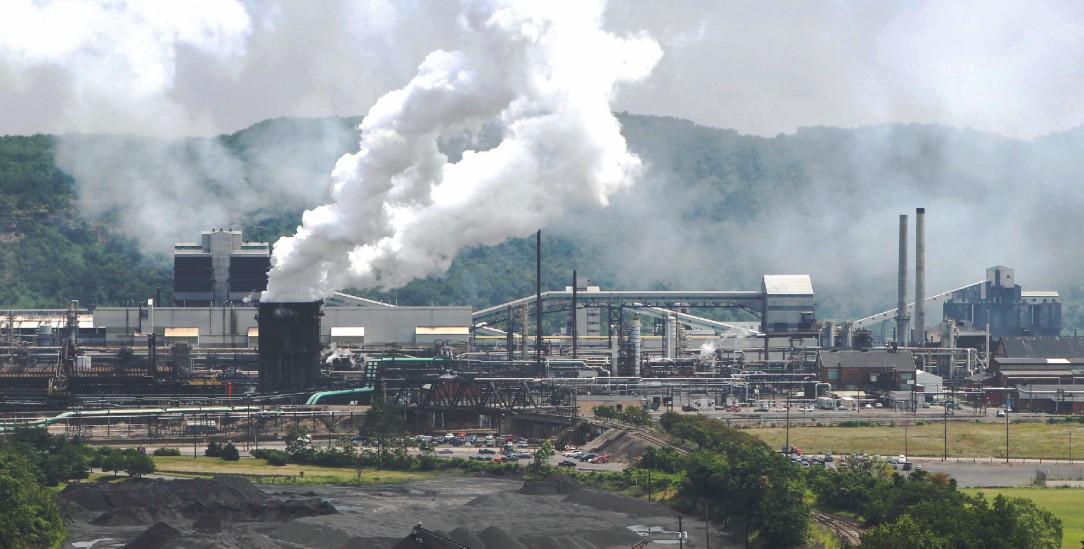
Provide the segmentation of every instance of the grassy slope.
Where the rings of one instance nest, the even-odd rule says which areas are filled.
[[[1000,488],[962,489],[961,491],[969,494],[982,493],[989,500],[1000,494],[1009,497],[1021,497],[1031,499],[1038,505],[1049,510],[1063,521],[1063,538],[1062,547],[1066,549],[1080,549],[1084,540],[1084,490],[1072,488]]]
[[[789,438],[791,444],[809,453],[860,453],[894,455],[905,453],[905,430],[902,425],[869,427],[795,426],[792,422]],[[1068,459],[1068,425],[1043,423],[1012,423],[1009,427],[1009,458]],[[953,457],[1004,459],[1006,437],[1004,423],[950,423],[948,425],[948,456]],[[919,425],[910,425],[906,430],[906,453],[913,456],[941,456],[944,452],[944,425],[935,421]],[[750,433],[764,440],[774,448],[780,448],[786,439],[786,431],[783,421],[777,421],[773,427],[751,429]],[[1084,448],[1074,448],[1074,458],[1084,460]]]
[[[158,473],[177,473],[187,475],[198,475],[229,474],[250,476],[258,482],[275,478],[275,482],[285,482],[305,484],[344,483],[352,484],[357,483],[369,484],[412,481],[432,477],[437,473],[425,472],[377,471],[371,468],[363,469],[360,481],[354,468],[336,468],[291,464],[280,466],[268,466],[265,461],[253,458],[244,458],[235,462],[224,461],[218,458],[175,456],[154,456]],[[304,478],[299,474],[304,471]]]

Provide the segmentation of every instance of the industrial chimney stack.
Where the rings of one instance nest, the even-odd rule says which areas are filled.
[[[924,307],[923,303],[925,298],[925,256],[924,223],[925,208],[916,208],[916,259],[915,292],[914,335],[912,343],[915,346],[925,346],[925,328]]]
[[[898,282],[898,293],[896,323],[896,343],[905,343],[909,337],[908,327],[909,323],[906,306],[907,284],[907,270],[908,240],[907,236],[908,226],[908,218],[907,214],[900,214],[899,219],[899,259]]]

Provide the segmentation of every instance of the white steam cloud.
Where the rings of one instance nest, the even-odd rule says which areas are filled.
[[[262,299],[273,301],[309,301],[348,286],[398,286],[448,265],[457,252],[467,245],[496,244],[512,236],[525,236],[560,216],[569,204],[605,207],[613,194],[630,185],[643,169],[638,157],[630,153],[610,108],[618,84],[646,78],[661,56],[659,44],[644,35],[619,37],[601,30],[603,3],[465,1],[458,21],[465,46],[459,51],[431,52],[408,85],[379,99],[364,120],[359,153],[341,157],[332,175],[334,202],[305,212],[296,235],[276,242],[268,290]],[[455,163],[437,149],[440,142],[488,127],[498,128],[502,139],[494,149],[468,151]]]

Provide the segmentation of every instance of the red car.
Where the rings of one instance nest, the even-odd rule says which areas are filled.
[[[600,455],[590,460],[590,463],[594,463],[599,464],[609,463],[611,459],[609,455]]]
[[[731,406],[726,408],[727,413],[728,412],[739,412],[742,410],[738,407],[734,406]]]

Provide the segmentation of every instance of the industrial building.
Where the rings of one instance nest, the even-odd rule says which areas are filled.
[[[1059,336],[1062,328],[1061,320],[1062,308],[1058,291],[1024,291],[1020,285],[1015,283],[1015,273],[1013,269],[1002,266],[995,266],[986,269],[986,281],[953,291],[943,306],[944,319],[981,329],[987,328],[991,338],[998,339],[1009,336]]]
[[[270,246],[265,242],[244,242],[242,232],[230,229],[203,231],[201,241],[177,243],[174,248],[174,305],[198,307],[234,305],[253,302],[267,286],[271,255]]]

